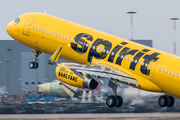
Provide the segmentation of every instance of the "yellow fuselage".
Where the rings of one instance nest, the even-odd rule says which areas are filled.
[[[113,67],[119,69],[120,66],[127,70],[131,75],[137,79],[140,85],[139,89],[148,90],[146,91],[162,92],[180,98],[180,76],[179,78],[180,70],[180,58],[174,55],[169,54],[146,46],[141,45],[125,39],[121,38],[90,28],[81,25],[46,14],[38,13],[27,13],[20,16],[14,21],[10,22],[7,26],[7,31],[9,35],[17,41],[33,49],[49,54],[53,54],[56,49],[62,44],[63,44],[62,52],[60,58],[73,62],[84,64],[92,64],[96,61],[100,59],[106,62]]]

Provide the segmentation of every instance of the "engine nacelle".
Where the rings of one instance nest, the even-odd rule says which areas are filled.
[[[98,84],[98,82],[93,79],[89,77],[86,77],[82,78],[83,75],[79,74],[81,73],[76,73],[74,72],[70,69],[66,67],[58,66],[56,68],[56,77],[61,81],[68,84],[76,87],[83,88],[93,89],[97,88]]]

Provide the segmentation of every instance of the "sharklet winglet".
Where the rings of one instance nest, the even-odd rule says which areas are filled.
[[[48,63],[52,65],[57,65],[57,62],[61,54],[62,50],[62,43],[53,54],[49,59]]]

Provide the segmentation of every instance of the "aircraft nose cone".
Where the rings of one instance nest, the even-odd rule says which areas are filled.
[[[6,25],[6,30],[9,35],[11,31],[12,20],[10,23],[8,23],[7,27]]]

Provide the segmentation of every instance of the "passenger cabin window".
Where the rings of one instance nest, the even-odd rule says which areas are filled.
[[[130,58],[128,58],[128,61],[130,61]]]
[[[112,55],[113,57],[114,53],[113,51],[111,55]]]
[[[56,33],[51,34],[54,36],[55,34]]]
[[[164,74],[165,70],[165,68],[163,71]]]
[[[160,68],[159,70],[161,73],[162,68]]]
[[[109,50],[107,50],[106,53],[107,55],[109,52]]]
[[[58,37],[58,34],[56,34],[56,37]]]
[[[61,35],[59,35],[59,38],[61,38]]]
[[[144,62],[143,61],[142,66],[144,66]]]
[[[102,50],[102,48],[100,48],[100,53]]]
[[[66,36],[63,36],[63,40],[65,37]]]
[[[45,30],[45,28],[43,31],[44,34]]]
[[[71,43],[71,38],[69,40]],[[88,47],[88,46],[87,45],[87,47]]]
[[[176,76],[179,77],[179,74]]]
[[[68,40],[68,37],[66,37],[66,40]]]
[[[39,31],[41,32],[42,28],[41,30],[41,27]]]
[[[135,63],[137,63],[137,60],[135,60]]]
[[[121,59],[123,59],[123,55],[121,55]]]
[[[35,29],[35,26],[32,28]]]
[[[104,48],[103,52],[104,54],[106,50]]]
[[[51,35],[51,31],[50,30],[49,35]]]
[[[35,29],[38,30],[38,27]]]
[[[119,57],[119,54],[117,54],[117,57]]]
[[[146,67],[149,65],[146,63],[145,66]]]
[[[48,34],[48,30],[47,29],[46,34]]]
[[[176,76],[176,73],[174,73],[174,76]]]
[[[169,72],[169,70],[167,70],[166,74],[170,73]]]
[[[172,72],[170,72],[170,75],[172,75]]]

